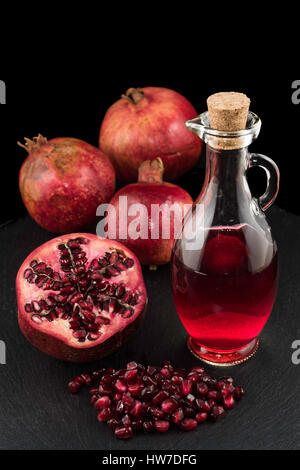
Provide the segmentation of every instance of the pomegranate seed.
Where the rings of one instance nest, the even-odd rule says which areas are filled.
[[[101,333],[99,332],[97,333],[89,333],[87,336],[87,338],[91,341],[96,341],[101,335]]]
[[[161,433],[167,432],[170,426],[170,425],[169,421],[157,420],[154,424],[155,428],[158,432],[163,432]]]
[[[210,400],[207,400],[207,402],[211,409],[216,405],[216,401],[212,399],[208,399]]]
[[[193,374],[189,374],[188,376],[188,380],[189,380],[194,383],[198,382],[199,378],[198,374],[194,373]]]
[[[118,420],[114,418],[112,418],[107,421],[108,426],[113,430],[115,430],[119,425],[120,427],[121,422]]]
[[[36,313],[42,312],[40,311],[42,310],[40,305],[38,301],[34,300],[32,303],[33,309]]]
[[[171,373],[169,369],[165,367],[160,370],[162,371],[160,371],[163,376],[163,377],[167,378],[171,377]]]
[[[172,363],[168,360],[163,360],[162,365],[162,367],[172,367]]]
[[[182,410],[184,411],[184,416],[187,417],[194,417],[195,413],[195,410],[191,407],[186,407]]]
[[[74,380],[79,383],[82,384],[84,384],[84,381],[82,377],[80,376],[79,376],[74,379]]]
[[[226,396],[233,393],[235,388],[234,387],[231,383],[227,382],[229,383],[223,383],[223,386],[220,391],[220,395],[223,397],[227,397]]]
[[[197,422],[195,419],[189,418],[185,418],[180,422],[180,426],[182,430],[187,431],[191,431],[197,427]]]
[[[32,270],[28,268],[28,269],[25,270],[23,275],[25,279],[28,279],[33,273],[33,271]]]
[[[86,334],[86,331],[84,330],[76,330],[73,332],[73,336],[78,339],[83,338],[85,338]]]
[[[159,404],[168,398],[169,398],[169,393],[167,391],[163,390],[161,391],[160,391],[153,397],[152,402],[155,405]]]
[[[24,310],[28,313],[34,312],[33,311],[33,307],[31,303],[27,303],[24,308],[26,309]]]
[[[133,434],[133,430],[132,429],[130,426],[123,426],[121,427],[117,427],[115,430],[115,436],[119,439],[127,439],[131,438]]]
[[[37,324],[41,324],[42,322],[42,320],[40,316],[36,314],[34,315],[32,315],[31,318],[32,321]]]
[[[172,416],[172,420],[175,424],[179,424],[184,418],[184,413],[182,408],[178,408],[175,412],[173,412]]]
[[[193,383],[190,380],[186,379],[182,381],[181,388],[183,394],[186,395],[190,394],[192,390]]]
[[[122,423],[126,426],[131,426],[131,419],[129,415],[127,414],[125,415],[124,415],[122,419]]]
[[[178,375],[174,375],[171,379],[171,382],[175,384],[181,384],[181,383],[183,379],[182,377]]]
[[[159,419],[163,418],[165,413],[163,411],[156,407],[151,407],[150,405],[149,410],[149,412],[154,418]]]
[[[170,414],[174,412],[178,407],[178,403],[175,399],[171,398],[164,400],[161,405],[161,409],[166,413]]]
[[[90,374],[84,373],[86,374],[81,374],[81,377],[86,385],[89,386],[92,384],[92,379]]]
[[[132,428],[136,431],[142,430],[143,428],[143,420],[141,419],[137,419],[133,421],[132,422]]]
[[[223,401],[226,408],[228,409],[232,408],[235,404],[235,400],[233,395],[230,394],[225,397],[224,397]]]
[[[197,372],[199,374],[203,374],[204,372],[204,368],[199,366],[196,366],[192,368],[191,371],[192,372]]]
[[[156,373],[157,369],[155,367],[149,366],[148,366],[146,370],[147,374],[151,377]]]
[[[211,411],[210,416],[210,418],[214,421],[215,421],[224,415],[225,411],[223,407],[221,406],[214,406]]]
[[[156,387],[158,383],[154,378],[147,375],[143,377],[143,381],[146,383],[144,384],[153,385]]]
[[[123,394],[122,399],[122,401],[126,410],[129,411],[133,406],[135,402],[135,400],[128,394]]]
[[[90,400],[92,404],[95,404],[96,400],[97,401],[99,397],[99,395],[95,394],[93,395],[92,395]]]
[[[152,420],[145,420],[143,423],[143,428],[145,432],[152,432],[155,428],[154,429],[154,424]]]
[[[123,409],[125,408],[123,402],[120,400],[119,400],[116,405],[115,411],[118,415],[122,415],[125,410]]]
[[[232,384],[234,381],[234,379],[233,378],[229,376],[224,376],[226,377],[221,377],[221,379],[219,380],[230,383]]]
[[[196,401],[195,402],[198,409],[204,412],[209,412],[211,408],[210,403],[209,405],[208,401],[200,399],[196,399]]]
[[[201,412],[196,414],[196,420],[198,423],[202,423],[206,421],[208,417],[208,414],[204,412]]]
[[[205,383],[211,388],[216,387],[217,383],[217,380],[207,374],[206,374],[201,377],[201,380]]]
[[[105,374],[102,376],[101,383],[102,384],[111,384],[113,380],[112,376],[107,374]]]
[[[99,398],[98,398],[96,402],[94,403],[94,407],[97,409],[99,409],[107,407],[111,404],[111,399],[107,396],[103,396]]]
[[[126,367],[128,370],[133,369],[137,369],[138,367],[138,363],[133,361],[133,362],[128,363]]]
[[[128,370],[125,374],[125,378],[128,382],[132,381],[136,378],[138,374],[138,370],[136,369],[130,369],[132,370]]]
[[[140,397],[143,389],[145,389],[144,388],[143,384],[133,384],[128,386],[128,390],[132,396]]]
[[[203,382],[199,382],[201,383],[197,383],[197,393],[202,396],[206,396],[208,392],[208,386]]]
[[[141,395],[143,399],[144,400],[148,401],[152,399],[153,397],[153,396],[157,390],[155,389],[154,385],[151,385],[146,387],[142,390],[142,394]]]
[[[143,408],[142,404],[139,400],[135,400],[134,406],[133,406],[131,410],[131,414],[136,417],[137,417],[141,416],[143,412]]]
[[[103,316],[99,316],[95,318],[95,323],[98,325],[109,325],[111,323],[110,319]]]
[[[113,392],[109,384],[105,384],[105,383],[100,385],[98,391],[100,395],[111,395]]]
[[[220,392],[215,390],[209,390],[207,396],[209,399],[218,400],[220,397]]]
[[[186,401],[191,407],[194,404],[195,400],[195,396],[191,394],[189,394],[188,396],[187,394]]]
[[[76,380],[69,381],[68,388],[71,393],[77,393],[81,390],[82,386],[82,383],[77,382]]]
[[[235,398],[240,399],[244,396],[245,393],[243,388],[239,386],[236,386],[234,390],[234,394]]]
[[[116,392],[113,396],[114,401],[116,402],[120,400],[121,400],[122,396],[122,394],[120,392]]]
[[[116,390],[122,393],[126,392],[127,390],[127,385],[123,382],[124,381],[118,380],[116,381],[114,387],[115,385]]]
[[[110,408],[108,407],[106,408],[104,408],[99,412],[98,417],[98,421],[108,421],[112,416],[112,412]]]
[[[100,379],[103,375],[105,371],[105,369],[100,369],[98,370],[97,370],[92,373],[92,377],[95,381]]]

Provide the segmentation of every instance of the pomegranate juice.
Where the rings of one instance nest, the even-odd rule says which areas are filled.
[[[230,228],[219,227],[211,229],[201,250],[195,254],[189,255],[193,262],[184,262],[179,249],[175,249],[172,272],[172,281],[174,301],[179,316],[189,335],[200,345],[209,349],[221,352],[231,351],[244,347],[257,337],[263,328],[272,310],[277,290],[278,268],[277,252],[269,252],[267,257],[264,248],[259,249],[259,237],[252,236],[246,237],[244,227]],[[260,260],[256,259],[259,253]],[[255,253],[254,258],[251,253]]]

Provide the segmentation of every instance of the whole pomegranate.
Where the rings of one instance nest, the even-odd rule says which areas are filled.
[[[100,149],[110,158],[116,170],[118,179],[127,183],[136,181],[140,164],[146,160],[154,160],[158,155],[162,158],[165,168],[165,180],[176,180],[195,165],[201,153],[202,141],[187,129],[184,123],[197,115],[196,110],[188,100],[180,94],[170,89],[155,87],[147,87],[145,88],[130,88],[125,95],[108,109],[101,126],[99,140]]]
[[[23,201],[29,213],[38,224],[50,232],[67,233],[85,228],[91,225],[96,220],[96,209],[102,203],[108,202],[115,190],[115,171],[107,156],[103,154],[100,150],[81,140],[73,138],[56,138],[49,141],[40,135],[32,140],[25,139],[25,145],[19,144],[27,150],[29,154],[21,168],[19,178],[19,186]]]
[[[116,239],[122,242],[136,254],[142,264],[151,266],[162,265],[170,261],[173,247],[176,228],[180,230],[184,212],[184,205],[192,205],[193,201],[190,195],[180,187],[171,183],[164,182],[162,178],[164,170],[162,159],[158,158],[152,161],[146,161],[142,163],[139,169],[138,183],[128,185],[120,189],[113,197],[110,203],[115,209],[116,221]],[[142,219],[142,223],[146,233],[142,233],[143,229],[139,227],[141,236],[138,238],[130,233],[130,227],[137,215],[131,215],[131,209],[135,204],[139,204],[143,205],[148,214],[138,214]],[[120,232],[124,232],[124,227],[122,227],[124,212],[122,197],[126,197],[127,205],[127,214],[126,239]],[[107,215],[107,228],[112,227],[115,221],[113,211],[109,211]],[[175,206],[177,210],[172,210]]]
[[[146,307],[147,295],[139,262],[133,253],[118,242],[100,239],[96,234],[76,233],[52,239],[33,251],[23,263],[17,275],[16,286],[18,305],[18,319],[21,330],[28,340],[41,351],[61,360],[75,362],[84,362],[96,360],[111,353],[122,345],[138,327]]]

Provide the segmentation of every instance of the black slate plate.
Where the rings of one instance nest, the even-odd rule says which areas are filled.
[[[7,350],[7,365],[0,365],[0,449],[144,449],[151,450],[186,449],[300,449],[300,411],[299,404],[300,382],[300,367],[292,364],[292,343],[300,337],[300,264],[299,260],[300,218],[275,207],[267,214],[279,247],[281,268],[280,285],[277,301],[270,319],[261,336],[261,345],[257,355],[246,364],[230,369],[237,382],[244,386],[247,393],[244,399],[217,424],[205,423],[189,434],[174,429],[165,435],[137,435],[132,441],[117,441],[108,427],[97,422],[96,415],[85,393],[71,397],[67,390],[67,381],[85,370],[92,371],[95,364],[81,365],[63,363],[46,356],[34,349],[20,333],[17,322],[15,291],[14,282],[17,271],[22,261],[33,249],[54,236],[38,227],[28,216],[1,228],[0,233],[1,272],[0,295],[1,308],[0,325],[0,339],[5,341]],[[149,298],[148,312],[143,324],[131,342],[111,356],[101,361],[101,366],[121,367],[133,359],[144,363],[159,364],[164,358],[169,359],[180,367],[189,367],[198,363],[186,348],[186,334],[178,318],[172,301],[169,277],[169,266],[154,272],[144,269]],[[228,374],[228,369],[206,368],[211,372],[220,375]]]

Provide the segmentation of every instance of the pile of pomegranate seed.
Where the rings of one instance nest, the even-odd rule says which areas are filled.
[[[157,431],[163,433],[169,430],[171,422],[175,424],[185,431],[190,431],[196,428],[198,424],[208,420],[215,421],[226,413],[224,411],[233,407],[237,399],[241,399],[245,392],[241,387],[235,386],[232,377],[223,377],[218,380],[206,373],[202,367],[195,366],[189,370],[183,369],[175,369],[169,361],[164,361],[162,367],[144,366],[135,362],[128,363],[126,369],[115,370],[111,368],[97,370],[90,374],[83,374],[70,382],[68,388],[71,393],[78,393],[85,384],[90,387],[91,402],[98,411],[98,421],[105,421],[119,439],[127,439],[132,437],[135,431],[143,430],[147,432]]]

